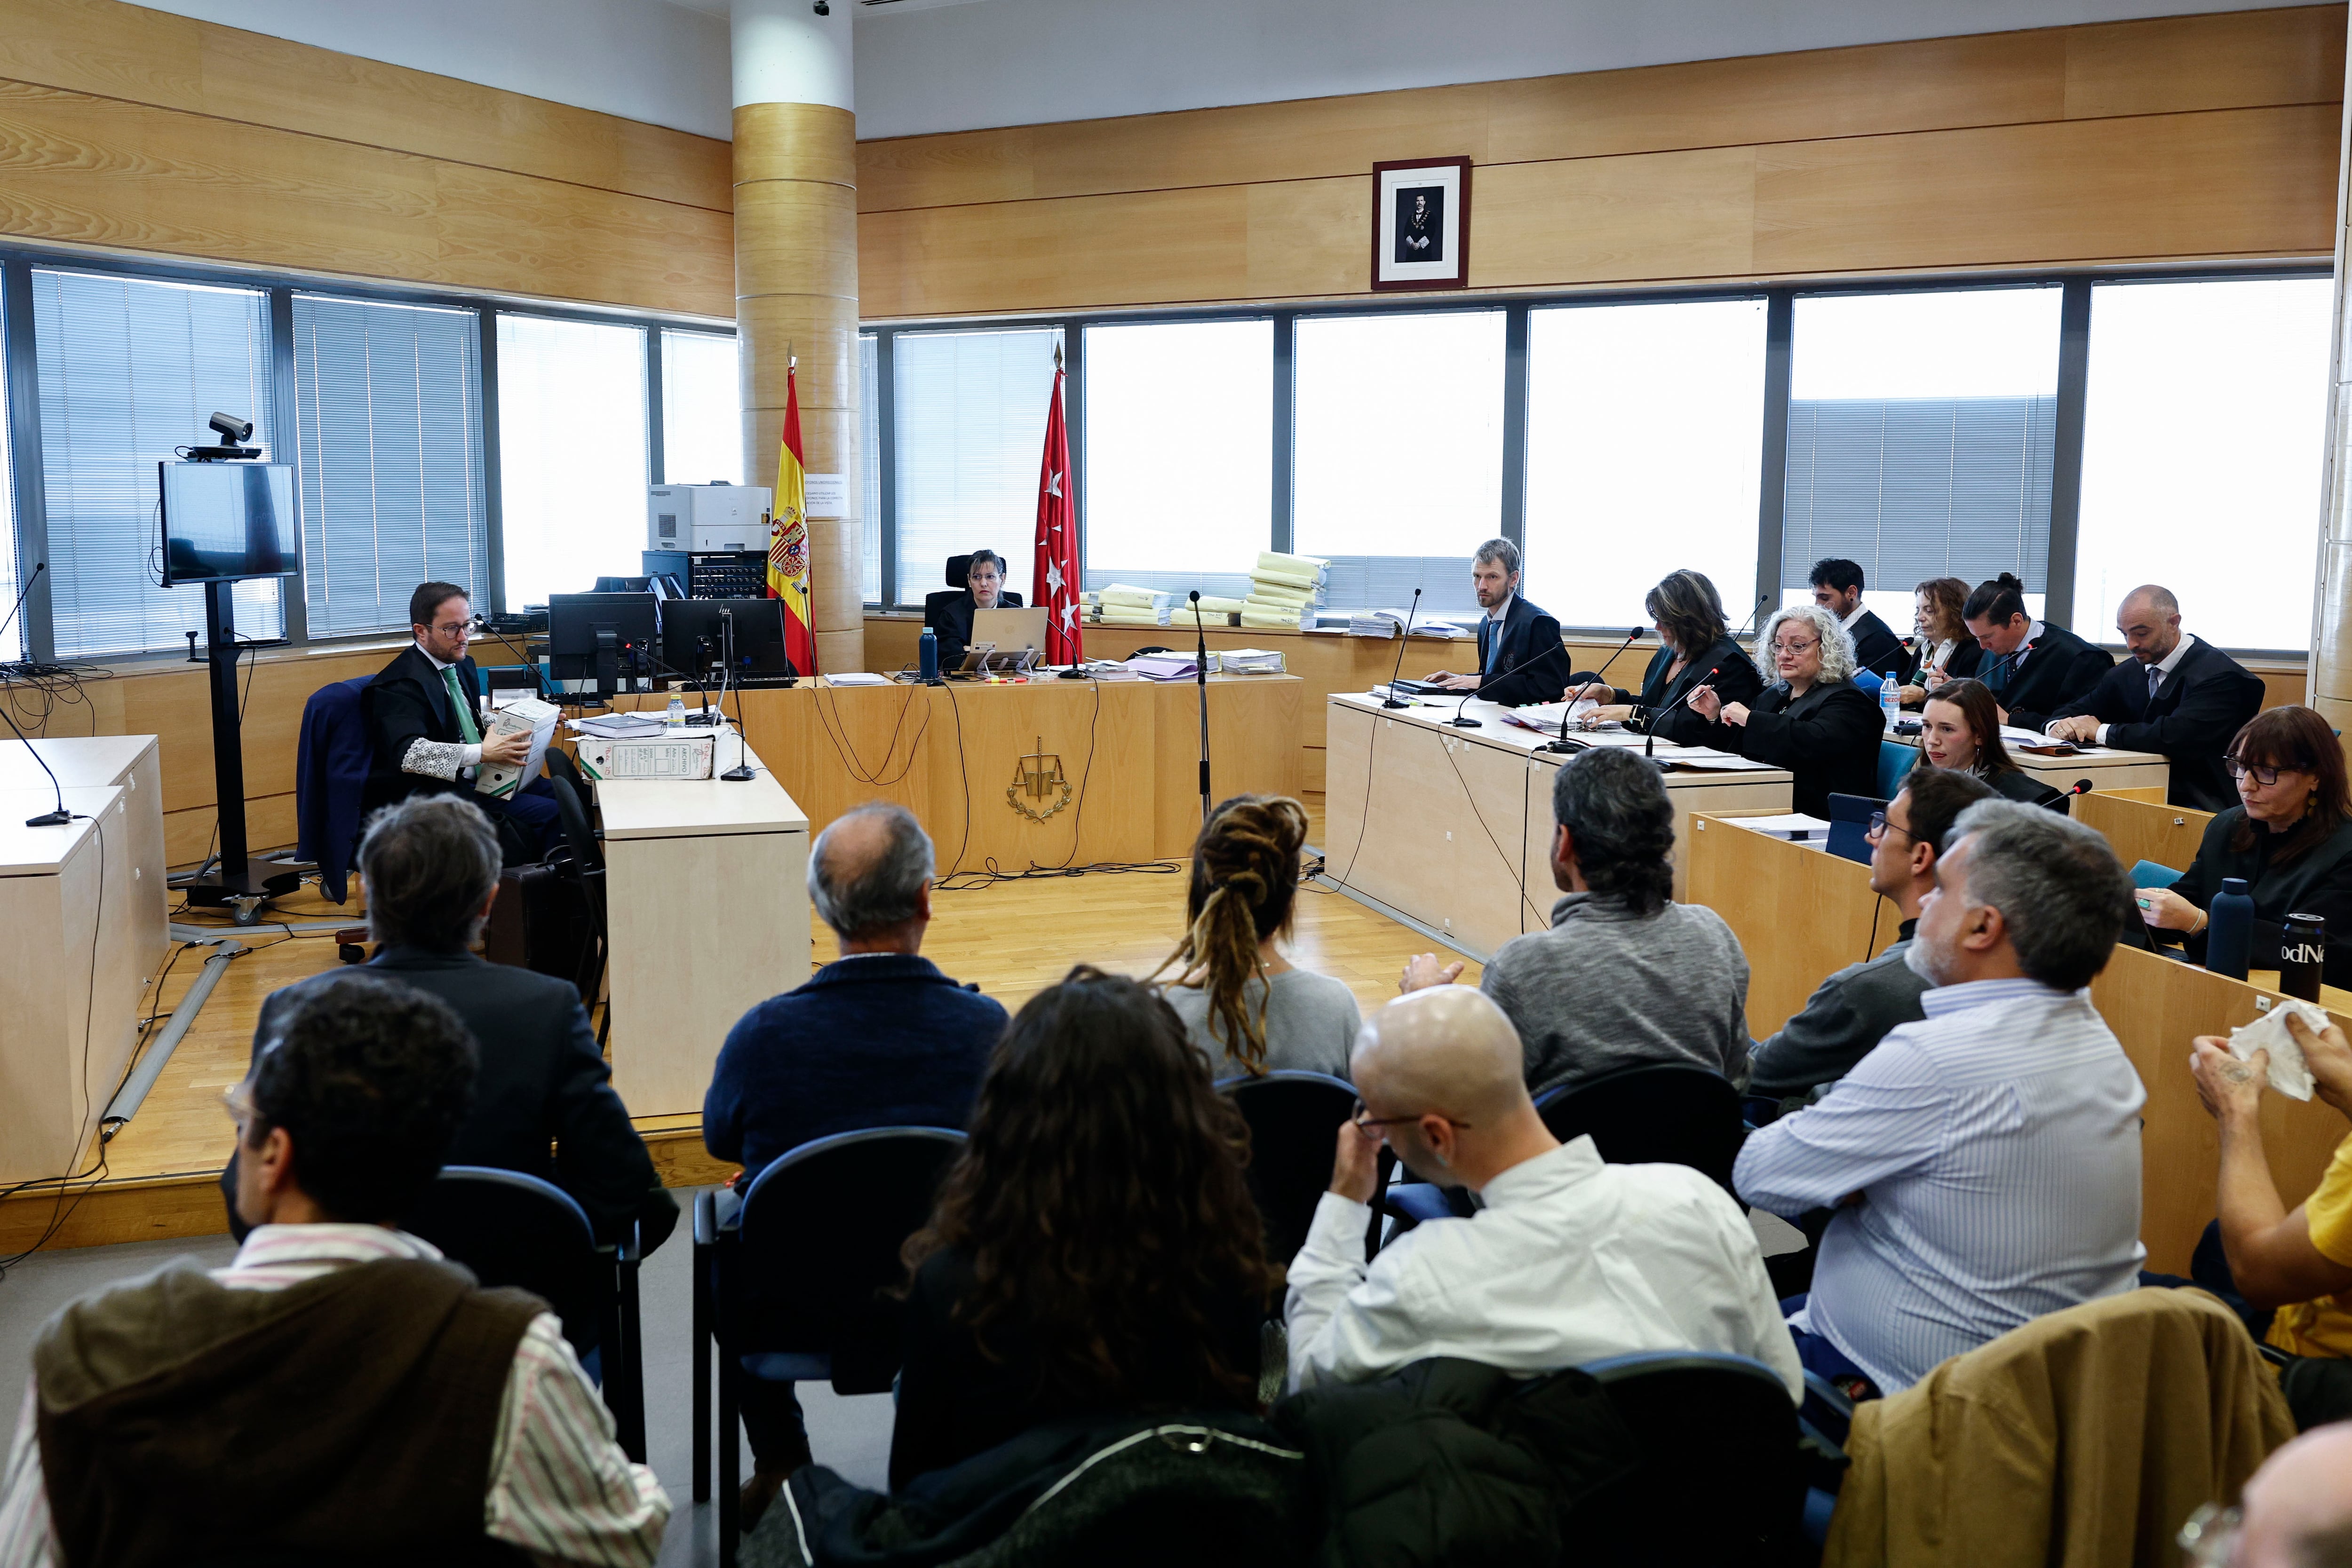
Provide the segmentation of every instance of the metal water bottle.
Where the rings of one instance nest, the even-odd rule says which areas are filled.
[[[2204,967],[2212,972],[2241,980],[2246,979],[2251,955],[2254,908],[2246,879],[2231,877],[2222,880],[2221,891],[2213,895],[2208,909],[2207,948]]]
[[[919,674],[921,679],[927,682],[935,681],[940,677],[940,664],[938,642],[934,630],[927,625],[921,631],[919,646]]]
[[[2324,915],[2290,913],[2284,923],[2279,973],[2280,990],[2285,995],[2315,1003],[2320,999],[2326,947],[2326,924]]]

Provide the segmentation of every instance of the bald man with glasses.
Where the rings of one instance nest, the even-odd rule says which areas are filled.
[[[1562,1145],[1545,1126],[1526,1089],[1519,1037],[1494,1001],[1467,987],[1439,986],[1402,996],[1367,1019],[1350,1061],[1361,1105],[1338,1130],[1333,1181],[1289,1270],[1286,1316],[1293,1388],[1372,1380],[1433,1355],[1464,1358],[1517,1374],[1536,1374],[1628,1352],[1700,1349],[1748,1356],[1771,1367],[1799,1401],[1804,1387],[1795,1345],[1777,1307],[1755,1236],[1738,1206],[1712,1180],[1681,1165],[1604,1165],[1589,1136]],[[1429,1220],[1385,1247],[1368,1269],[1361,1256],[1382,1142],[1420,1179],[1474,1189],[1483,1201],[1475,1218]]]

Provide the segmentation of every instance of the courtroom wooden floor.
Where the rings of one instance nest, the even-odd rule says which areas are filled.
[[[107,1146],[103,1179],[77,1185],[70,1196],[28,1195],[0,1204],[0,1252],[19,1251],[50,1232],[48,1246],[77,1246],[210,1233],[225,1228],[215,1178],[231,1149],[232,1133],[219,1097],[243,1077],[262,998],[280,986],[337,967],[335,945],[328,935],[289,936],[262,926],[238,936],[251,950],[233,962],[135,1117]],[[1185,883],[1182,862],[1164,873],[1094,873],[941,892],[924,950],[948,974],[980,985],[1012,1010],[1081,961],[1140,977],[1157,967],[1181,933]],[[1389,998],[1405,959],[1433,946],[1427,938],[1339,894],[1302,889],[1290,951],[1296,963],[1345,980],[1367,1010]],[[684,1186],[715,1180],[732,1168],[713,1163],[701,1148],[696,1117],[644,1117],[637,1123],[668,1183]],[[175,947],[161,996],[164,1013],[182,998],[202,967],[206,949]],[[361,918],[358,905],[331,905],[308,887],[279,905],[293,922]],[[836,956],[834,937],[820,926],[813,956],[820,964]],[[1310,842],[1320,843],[1322,798],[1309,794]]]

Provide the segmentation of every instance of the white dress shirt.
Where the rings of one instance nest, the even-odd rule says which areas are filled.
[[[1925,1021],[1898,1026],[1819,1102],[1749,1135],[1736,1164],[1736,1186],[1748,1202],[1785,1217],[1840,1205],[1822,1239],[1809,1302],[1790,1322],[1827,1338],[1889,1395],[1911,1385],[1945,1359],[1982,1344],[2036,1316],[2134,1288],[2146,1252],[2140,1243],[2142,1082],[2084,992],[2066,993],[2021,977],[1928,989],[1922,998]]]
[[[1286,1313],[1292,1387],[1372,1380],[1430,1356],[1454,1356],[1530,1375],[1620,1354],[1694,1349],[1745,1355],[1768,1364],[1801,1400],[1804,1383],[1794,1343],[1776,1303],[1755,1234],[1738,1207],[1714,1181],[1681,1165],[1604,1165],[1590,1138],[1582,1136],[1497,1175],[1481,1193],[1486,1205],[1474,1218],[1427,1220],[1382,1249],[1368,1270],[1362,1258],[1369,1207],[1327,1192],[1288,1275]]]
[[[2158,675],[2149,693],[2151,700],[2163,683],[2170,677],[2195,642],[2194,635],[2183,632],[2172,652],[2151,667]],[[2110,725],[2102,722],[2095,731],[2095,743],[2101,745],[2107,745]]]
[[[487,1536],[521,1549],[541,1568],[587,1564],[602,1568],[650,1568],[657,1557],[671,1503],[650,1470],[629,1460],[614,1440],[614,1420],[582,1369],[554,1315],[541,1312],[527,1326],[503,1392],[483,1509]],[[441,1259],[438,1249],[418,1238],[375,1225],[265,1225],[253,1229],[229,1266],[210,1275],[226,1288],[278,1291],[348,1265],[383,1259]],[[36,1430],[36,1388],[29,1379],[13,1445],[0,1476],[0,1568],[49,1568],[64,1560],[53,1531]]]

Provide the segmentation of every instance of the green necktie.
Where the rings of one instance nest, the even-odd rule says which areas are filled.
[[[446,686],[456,712],[462,740],[467,744],[478,744],[481,736],[470,704],[462,692],[456,669],[453,665],[443,668],[443,674]]]

